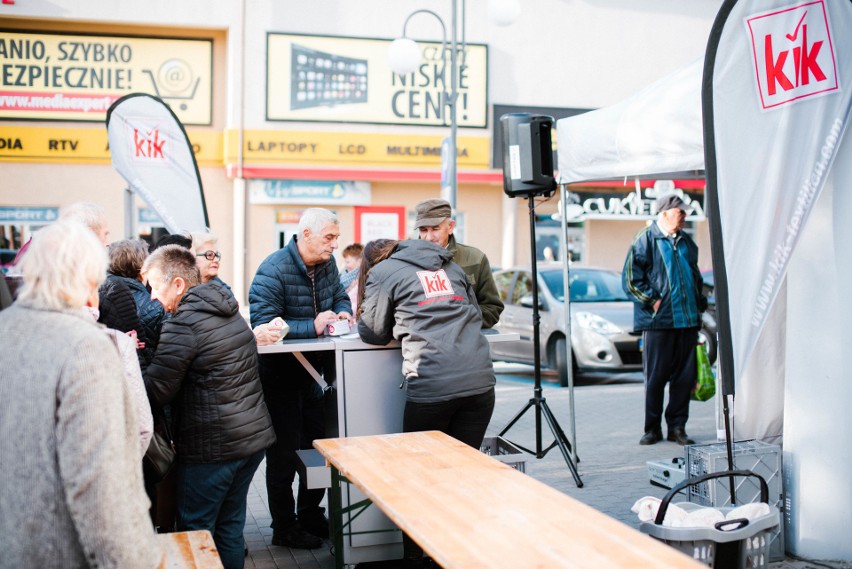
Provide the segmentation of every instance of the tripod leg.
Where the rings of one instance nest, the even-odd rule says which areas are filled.
[[[583,483],[579,476],[576,466],[571,458],[570,451],[571,446],[564,432],[559,425],[555,417],[547,404],[545,399],[541,399],[540,404],[556,441],[573,477],[578,488],[583,488]]]
[[[546,402],[546,399],[542,398],[541,401],[541,407],[545,410],[544,412],[549,416],[548,420],[554,433],[554,437],[557,441],[561,439],[564,443],[569,453],[572,452],[572,446],[567,436],[559,424]],[[579,455],[576,461],[579,462]]]
[[[534,399],[530,399],[527,403],[515,416],[498,434],[498,436],[502,436],[511,429],[511,428],[524,414],[534,403]]]

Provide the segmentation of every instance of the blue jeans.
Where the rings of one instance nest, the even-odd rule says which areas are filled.
[[[211,532],[225,569],[242,569],[244,565],[244,542],[243,533],[246,517],[247,495],[252,478],[264,455],[264,451],[259,451],[249,456],[241,459],[218,463],[178,463],[176,473],[177,530],[184,531],[206,529]]]

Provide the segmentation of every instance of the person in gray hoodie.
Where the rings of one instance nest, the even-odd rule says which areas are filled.
[[[395,339],[401,342],[403,361],[403,385],[407,390],[403,421],[403,432],[439,430],[477,449],[481,444],[494,409],[496,381],[487,340],[482,334],[482,318],[474,292],[462,269],[452,261],[452,252],[426,240],[376,240],[368,243],[364,249],[359,279],[358,329],[362,342],[383,345]],[[407,566],[417,567],[422,565],[422,551],[407,537],[404,541],[404,561]]]

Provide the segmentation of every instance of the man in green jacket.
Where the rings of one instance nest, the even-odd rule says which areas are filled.
[[[446,248],[453,253],[453,261],[463,269],[469,282],[473,287],[482,316],[483,328],[491,328],[497,323],[504,308],[495,284],[488,259],[484,253],[477,248],[457,243],[453,234],[455,222],[452,218],[452,208],[445,199],[428,199],[417,204],[415,226],[419,233],[420,239],[427,240]]]

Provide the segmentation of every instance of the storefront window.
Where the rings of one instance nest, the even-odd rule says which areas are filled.
[[[547,216],[539,216],[536,222],[536,261],[563,261],[567,256],[562,254],[560,240],[561,224]],[[569,223],[567,227],[567,249],[570,254],[571,262],[581,262],[585,256],[585,231],[583,223]]]

